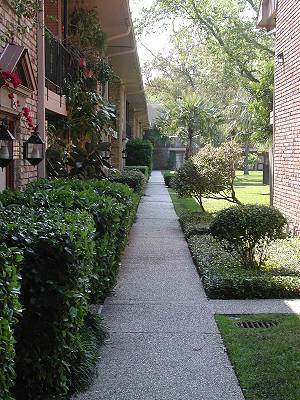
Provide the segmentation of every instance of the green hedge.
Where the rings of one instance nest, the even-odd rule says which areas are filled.
[[[163,174],[164,181],[166,186],[171,188],[172,186],[172,179],[173,179],[175,174],[173,173],[175,172],[169,171],[165,171]]]
[[[9,249],[3,242],[0,246],[0,359],[1,363],[0,376],[0,398],[3,400],[11,400],[11,391],[14,385],[15,377],[15,347],[14,330],[21,313],[21,306],[19,302],[20,281],[19,272],[19,266],[22,259],[20,251],[16,249]]]
[[[152,169],[152,165],[153,147],[152,143],[148,140],[138,138],[134,138],[136,139],[131,139],[127,142],[126,147],[127,155],[126,164],[129,166],[134,166],[139,165],[144,166],[148,166],[150,172]]]
[[[180,216],[179,220],[183,231],[185,236],[187,239],[192,236],[194,235],[198,235],[207,234],[209,230],[210,224],[213,218],[212,214],[206,213],[195,212],[193,213],[187,213],[180,215]]]
[[[278,265],[272,268],[248,269],[243,268],[212,236],[208,235],[196,236],[189,237],[188,242],[193,258],[199,270],[205,290],[210,298],[231,299],[283,298],[299,298],[300,294],[300,271],[283,271],[282,266]]]
[[[32,208],[43,207],[49,209],[56,207],[66,210],[86,210],[93,215],[97,231],[96,246],[95,250],[97,254],[92,277],[91,293],[91,301],[96,302],[103,301],[114,285],[117,277],[119,261],[123,250],[126,244],[128,232],[133,222],[138,204],[138,196],[133,193],[129,188],[123,185],[106,181],[90,180],[85,181],[76,179],[66,181],[62,179],[55,179],[51,180],[40,180],[27,186],[26,192],[17,192],[5,191],[0,196],[0,202],[4,205],[13,204],[26,205]]]
[[[10,248],[22,250],[23,256],[22,264],[20,269],[22,278],[20,301],[25,310],[15,332],[16,343],[16,366],[17,376],[14,394],[17,399],[27,400],[36,399],[65,398],[89,384],[94,374],[92,372],[98,356],[96,350],[102,328],[91,322],[88,311],[88,302],[102,301],[114,285],[117,275],[120,258],[127,241],[128,232],[134,220],[139,198],[131,189],[121,184],[95,180],[85,181],[56,179],[58,180],[39,180],[29,185],[24,192],[5,191],[0,196],[0,240]],[[11,367],[9,377],[6,371],[5,379],[13,380],[14,371]],[[4,384],[0,388],[9,392],[10,387]]]
[[[137,194],[142,195],[146,182],[146,178],[142,172],[134,170],[125,170],[121,171],[117,170],[112,170],[109,174],[109,179],[111,182],[120,183],[126,185],[134,190]]]
[[[147,166],[125,166],[124,169],[126,171],[140,171],[146,178],[148,181],[149,175],[149,167]]]
[[[17,247],[23,251],[23,261],[20,269],[22,279],[20,301],[24,310],[15,331],[16,345],[16,384],[14,392],[17,399],[38,399],[66,395],[70,387],[70,379],[71,357],[76,348],[80,333],[88,307],[87,300],[90,288],[89,277],[92,273],[94,254],[94,244],[95,228],[93,218],[86,212],[67,212],[57,209],[49,211],[43,210],[32,210],[28,208],[9,207],[0,209],[0,239],[8,246],[13,248]]]

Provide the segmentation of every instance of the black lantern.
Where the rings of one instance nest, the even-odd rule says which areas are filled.
[[[36,127],[33,133],[30,137],[23,145],[23,155],[24,159],[28,161],[31,165],[38,165],[44,158],[44,151],[45,145],[38,132],[38,127]]]
[[[105,160],[109,160],[111,156],[111,152],[110,147],[111,149],[111,143],[109,142],[103,142],[101,143],[100,144],[100,153],[99,153],[101,158]]]
[[[9,164],[13,159],[13,142],[15,138],[14,137],[11,133],[8,128],[8,120],[4,119],[2,122],[0,129],[0,166],[2,169],[8,166]]]
[[[127,158],[127,152],[125,148],[122,152],[122,158],[125,159]]]

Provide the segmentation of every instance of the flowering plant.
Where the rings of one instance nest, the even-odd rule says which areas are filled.
[[[17,74],[11,71],[2,71],[0,67],[0,88],[5,87],[9,87],[10,82],[12,84],[14,88],[18,88],[20,86],[22,82],[20,78],[19,78]]]

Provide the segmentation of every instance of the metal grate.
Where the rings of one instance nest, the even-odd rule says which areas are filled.
[[[263,320],[261,321],[242,321],[237,323],[237,327],[238,326],[241,328],[253,329],[254,328],[271,328],[277,326],[278,326],[279,322],[275,320]]]

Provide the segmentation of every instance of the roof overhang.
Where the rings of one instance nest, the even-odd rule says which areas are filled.
[[[266,28],[267,30],[271,30],[275,28],[276,26],[276,20],[277,6],[278,0],[262,0],[260,6],[257,25],[258,28]]]
[[[81,0],[81,6],[85,8],[95,9],[98,14],[102,29],[107,34],[108,42],[107,55],[109,58],[115,74],[124,86],[128,101],[136,112],[141,112],[143,123],[146,129],[149,125],[147,106],[139,59],[133,26],[128,0]]]

